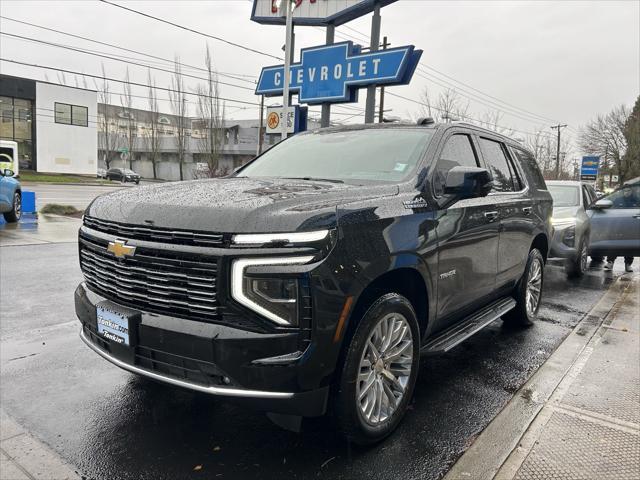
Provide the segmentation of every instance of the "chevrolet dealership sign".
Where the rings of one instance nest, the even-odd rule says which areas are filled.
[[[331,24],[336,26],[341,25],[349,21],[372,12],[377,4],[383,7],[397,0],[295,0],[295,8],[293,12],[293,24],[300,25],[325,26]],[[285,20],[279,8],[280,0],[254,0],[251,19],[256,22],[263,24],[274,24],[285,25]]]
[[[357,90],[367,85],[395,85],[408,84],[420,59],[422,50],[415,50],[413,46],[406,46],[362,54],[359,47],[349,41],[335,44],[319,46],[302,49],[300,62],[292,64],[290,70],[290,93],[298,93],[299,102],[313,104],[357,101]],[[283,95],[284,77],[284,65],[263,67],[256,90],[256,95],[275,96]]]

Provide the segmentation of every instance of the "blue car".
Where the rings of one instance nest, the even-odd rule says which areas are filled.
[[[0,170],[0,213],[2,213],[6,222],[13,223],[19,221],[22,213],[22,196],[20,183],[14,176],[14,172],[9,169]]]

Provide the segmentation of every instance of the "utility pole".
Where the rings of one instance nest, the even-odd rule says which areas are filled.
[[[378,123],[383,123],[384,119],[384,99],[385,87],[381,85],[380,92],[379,117],[378,121],[380,122]],[[387,41],[387,36],[384,36],[383,39],[382,49],[385,50],[390,45]]]
[[[293,6],[291,0],[283,0],[284,10],[285,8],[286,24],[285,55],[283,78],[284,83],[283,88],[283,107],[281,124],[282,128],[281,137],[283,141],[287,138],[288,130],[288,118],[290,98],[289,93],[290,76],[291,54],[292,48],[293,24],[292,20]]]
[[[559,177],[560,167],[560,149],[561,133],[561,129],[567,127],[567,124],[559,124],[557,125],[549,127],[552,129],[557,129],[557,151],[556,158],[555,173],[555,177],[556,181]]]
[[[326,127],[330,126],[330,113],[331,103],[323,103],[321,107],[321,127]],[[329,45],[334,43],[335,37],[335,27],[332,23],[326,26],[326,44]]]
[[[370,52],[374,52],[378,50],[380,41],[380,28],[381,24],[380,9],[380,4],[376,1],[371,27]],[[367,94],[365,112],[365,123],[373,123],[375,116],[375,103],[376,85],[371,85],[367,87]]]
[[[258,138],[258,148],[257,155],[260,155],[262,152],[264,135],[263,130],[264,103],[264,95],[261,95],[260,108],[260,114]]]

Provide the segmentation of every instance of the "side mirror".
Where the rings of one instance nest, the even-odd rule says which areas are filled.
[[[459,199],[480,197],[484,197],[490,192],[493,185],[492,178],[488,170],[483,168],[456,166],[449,170],[446,177],[444,192],[446,194],[454,195]]]
[[[592,206],[593,209],[601,210],[603,209],[607,209],[612,208],[613,204],[610,200],[606,199],[601,199],[597,201]]]
[[[2,174],[6,177],[12,177],[14,176],[14,172],[10,169],[5,169]]]

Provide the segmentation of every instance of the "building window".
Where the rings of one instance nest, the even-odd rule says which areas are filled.
[[[88,127],[88,107],[78,106],[72,105],[72,124],[77,126],[81,126]]]
[[[55,122],[63,124],[88,127],[88,108],[86,107],[55,102]]]

